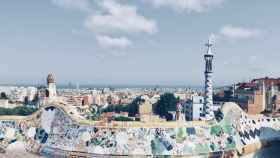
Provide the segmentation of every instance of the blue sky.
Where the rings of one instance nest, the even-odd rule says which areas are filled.
[[[280,23],[278,19],[280,14],[280,1],[245,0],[26,0],[22,1],[14,0],[2,0],[0,7],[0,34],[1,72],[0,83],[34,83],[43,82],[46,76],[50,72],[54,73],[59,83],[78,82],[86,84],[145,84],[202,85],[204,81],[204,64],[203,55],[206,50],[204,44],[211,34],[214,39],[214,84],[219,85],[242,81],[246,81],[255,77],[271,76],[276,77],[280,76],[279,66],[280,50],[279,40],[280,30]]]

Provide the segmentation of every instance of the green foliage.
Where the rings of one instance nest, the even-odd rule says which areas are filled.
[[[16,107],[11,109],[9,108],[0,108],[0,115],[16,115],[23,116],[30,115],[39,109],[30,108],[23,106],[19,106],[21,107]]]
[[[115,112],[119,113],[120,112],[128,112],[128,105],[119,105],[115,107]]]
[[[1,92],[0,97],[0,99],[8,99],[8,98],[5,92]]]
[[[129,104],[128,107],[129,116],[133,117],[137,114],[139,113],[139,106],[142,102],[146,101],[140,97],[138,97],[136,98],[132,101],[133,102]]]
[[[94,109],[90,109],[92,110],[88,113],[87,114],[87,119],[94,120],[98,120],[98,119],[100,116],[100,111],[98,108],[97,111]]]
[[[24,105],[28,105],[29,103],[29,101],[28,96],[25,96],[24,99]]]
[[[138,97],[134,99],[131,103],[127,105],[123,104],[117,105],[110,105],[105,108],[101,110],[101,113],[108,112],[114,112],[118,113],[123,112],[128,112],[130,117],[135,117],[135,115],[139,113],[139,106],[143,101],[144,103],[144,100],[140,98],[142,97]]]
[[[113,100],[111,95],[110,94],[107,98],[107,102],[109,103],[110,106],[112,104],[112,100]]]
[[[102,113],[107,112],[114,112],[118,113],[123,112],[128,112],[128,105],[110,105],[106,107],[107,108],[102,109]]]
[[[134,120],[128,117],[120,116],[116,117],[113,119],[116,121],[134,121]]]
[[[176,110],[176,106],[179,101],[179,99],[175,97],[173,93],[166,93],[162,95],[161,94],[159,101],[155,104],[154,109],[154,113],[155,113],[161,116],[161,117],[165,117],[168,116],[168,111],[174,111]]]

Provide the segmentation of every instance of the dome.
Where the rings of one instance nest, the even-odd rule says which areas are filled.
[[[50,83],[55,83],[54,75],[53,74],[49,74],[47,77],[47,81],[48,85]]]

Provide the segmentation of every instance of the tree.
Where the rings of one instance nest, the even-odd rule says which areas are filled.
[[[34,97],[32,101],[33,103],[34,104],[35,104],[40,100],[38,92]]]
[[[24,116],[29,115],[36,111],[37,111],[37,109],[29,108],[22,106],[14,108],[15,114],[18,115],[23,115]]]
[[[107,102],[110,106],[112,103],[113,99],[111,95],[109,95],[106,100],[107,100]]]
[[[16,107],[11,109],[9,108],[0,108],[0,115],[18,115],[23,116],[30,115],[39,109],[30,108],[23,106],[19,106],[21,107]]]
[[[28,105],[29,104],[29,100],[28,96],[25,96],[24,99],[24,105]]]
[[[179,101],[179,98],[176,98],[173,93],[164,93],[164,94],[160,96],[160,98],[156,104],[155,103],[154,109],[154,113],[158,114],[159,115],[161,116],[159,117],[168,117],[169,115],[168,116],[168,111],[174,111],[176,110],[176,106]]]
[[[128,112],[130,117],[135,117],[135,115],[139,113],[139,105],[145,101],[145,100],[140,97],[135,98],[130,104],[127,105],[125,104],[115,105],[108,105],[106,108],[102,109],[102,113],[105,112],[114,112],[118,113],[123,112]]]
[[[102,113],[105,112],[114,112],[114,106],[112,105],[108,105],[106,108],[102,109]]]
[[[129,104],[128,107],[129,116],[131,117],[135,117],[136,114],[139,114],[139,105],[145,101],[146,100],[142,99],[139,95],[139,97],[137,97],[132,101],[133,102]]]
[[[114,120],[117,121],[132,121],[134,120],[128,117],[120,116],[117,117],[115,117]]]
[[[165,114],[166,121],[172,121],[173,119],[173,115],[167,112],[166,116]]]
[[[1,92],[0,96],[1,94],[0,99],[8,99],[8,98],[5,92]]]
[[[90,112],[87,113],[87,118],[93,120],[98,120],[101,114],[101,112],[100,108],[96,106],[97,107],[94,107],[90,108]]]
[[[106,108],[102,109],[102,113],[105,112],[114,112],[118,113],[123,112],[128,112],[128,105],[125,105],[122,104],[118,105],[108,105]]]

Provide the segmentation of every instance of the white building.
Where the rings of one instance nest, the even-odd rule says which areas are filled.
[[[191,99],[186,102],[184,106],[185,107],[185,111],[186,119],[187,121],[200,120],[201,116],[202,118],[203,111],[204,101],[204,97],[202,96],[200,96],[196,94],[195,94],[191,96]]]
[[[26,90],[27,91],[26,94],[27,92],[26,96],[27,96],[29,101],[32,101],[35,97],[35,96],[37,93],[37,88],[33,87],[27,87]]]
[[[37,92],[37,88],[33,87],[24,87],[20,86],[22,87],[8,86],[2,86],[4,87],[0,87],[0,92],[2,92],[6,94],[11,102],[24,102],[26,97],[27,97],[29,101],[33,100]]]
[[[10,108],[9,104],[8,99],[0,99],[0,107],[3,108]]]

